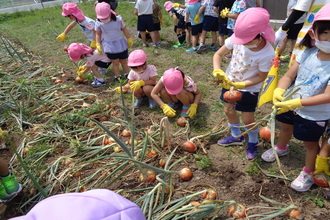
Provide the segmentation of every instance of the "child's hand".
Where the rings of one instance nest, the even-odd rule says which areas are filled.
[[[91,48],[95,49],[96,47],[96,41],[92,40],[90,46]]]
[[[62,42],[65,40],[66,36],[66,34],[65,33],[61,33],[56,39]]]
[[[80,66],[79,68],[78,66],[77,73],[80,78],[83,74],[86,68],[86,66]]]
[[[275,36],[275,40],[274,45],[277,47],[281,46],[281,44],[284,39],[287,35],[287,31],[282,30],[282,28],[280,28],[276,31]]]
[[[220,69],[217,69],[213,71],[213,75],[214,77],[225,81],[229,81],[227,77],[225,72],[224,71]]]
[[[323,157],[319,157],[321,156],[317,155],[316,162],[315,166],[316,170],[314,173],[314,174],[318,174],[322,172],[323,172],[328,175],[330,175],[329,166],[329,162],[328,164],[329,158],[330,157],[325,158]]]
[[[187,110],[186,114],[191,118],[192,118],[196,115],[197,111],[197,109],[198,105],[194,103],[192,104],[191,104],[189,109]]]
[[[132,38],[127,38],[128,47],[131,48],[133,46],[133,42]]]
[[[245,88],[245,83],[243,82],[234,82],[227,80],[229,81],[222,81],[224,82],[220,83],[220,86],[228,90],[230,90],[231,87],[234,87],[234,89],[241,89]]]
[[[172,7],[173,8],[180,7],[180,3],[174,3]]]
[[[96,43],[96,49],[98,54],[102,55],[103,53],[101,48],[101,44],[100,43]]]
[[[225,8],[220,12],[220,16],[223,18],[226,18],[228,13],[230,12],[229,8],[225,7],[227,8]]]
[[[140,81],[136,81],[130,82],[130,89],[133,91],[137,90],[143,86],[145,85],[145,81],[143,80],[138,80]]]
[[[286,90],[280,88],[276,88],[273,93],[273,104],[275,104],[275,103],[283,100],[284,99],[283,94],[284,94]]]
[[[200,15],[198,14],[197,13],[194,19],[194,23],[200,23]]]
[[[296,108],[301,108],[302,106],[301,99],[299,98],[295,98],[297,99],[294,99],[282,102],[278,102],[274,103],[274,106],[278,108],[277,113],[277,114],[281,114],[287,112]]]
[[[163,111],[166,116],[170,117],[174,117],[176,112],[175,110],[166,104],[161,105],[160,107]]]

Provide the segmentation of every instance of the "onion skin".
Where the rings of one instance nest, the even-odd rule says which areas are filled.
[[[147,176],[144,176],[142,172],[141,174],[140,172],[139,179],[141,182],[146,182],[151,183],[155,181],[156,180],[156,176],[155,172],[151,171],[152,170],[147,170],[146,173]]]
[[[159,165],[162,167],[165,167],[166,161],[164,159],[160,159],[159,161]]]
[[[128,130],[124,129],[122,132],[122,136],[125,137],[130,137],[131,135],[131,134]]]
[[[288,217],[295,219],[299,216],[300,216],[301,213],[300,212],[298,209],[292,209],[286,212],[286,214],[290,216]]]
[[[75,81],[79,83],[83,83],[84,82],[84,78],[83,77],[79,77],[79,76],[75,78]]]
[[[271,139],[271,129],[267,126],[260,128],[259,132],[259,136],[264,140],[269,142]],[[275,139],[277,135],[276,131],[275,130]]]
[[[229,208],[229,212],[230,216],[234,217],[235,218],[245,218],[246,216],[246,207],[244,205],[238,204],[236,205],[231,205]]]
[[[224,100],[226,100],[228,102],[235,102],[239,101],[242,97],[242,93],[240,91],[234,90],[231,91],[231,90],[227,91],[226,91],[223,96]]]
[[[185,117],[179,117],[177,120],[177,124],[182,127],[185,127],[188,121],[187,120]]]
[[[191,179],[193,177],[193,173],[192,172],[189,168],[186,167],[182,169],[179,171],[179,174],[181,179],[186,181]]]
[[[319,186],[324,188],[328,188],[329,187],[329,183],[327,177],[326,179],[325,174],[315,174],[317,175],[313,175],[312,180],[313,178],[314,183]]]
[[[195,144],[193,142],[187,141],[182,144],[182,148],[186,151],[191,153],[195,152],[197,148]]]

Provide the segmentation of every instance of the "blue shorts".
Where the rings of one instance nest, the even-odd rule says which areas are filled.
[[[107,53],[106,52],[107,57],[111,60],[122,59],[127,59],[128,57],[128,49],[125,50],[125,51],[118,53],[113,54]]]
[[[315,142],[319,141],[320,138],[326,129],[327,127],[328,120],[314,121],[308,120],[301,117],[293,111],[292,111],[287,112],[282,114],[276,115],[276,119],[280,122],[287,124],[293,125],[293,136],[297,139],[302,141]]]
[[[153,24],[154,28],[154,31],[160,31],[161,29],[160,22],[156,23]]]
[[[106,62],[101,61],[97,61],[96,60],[95,65],[101,68],[108,68],[111,64],[111,62],[106,63]]]
[[[300,23],[302,24],[295,24],[291,27],[290,28],[287,33],[287,39],[296,40],[300,31],[302,28],[304,23]]]
[[[202,32],[203,23],[202,23],[195,25],[191,25],[191,30],[192,30],[191,32],[192,36],[196,36]]]
[[[146,32],[144,31],[153,32],[154,30],[154,28],[153,21],[151,13],[150,15],[142,15],[138,16],[137,29],[139,31]]]
[[[233,30],[227,28],[227,24],[223,24],[219,23],[219,35],[227,35],[229,37],[233,34]]]
[[[219,21],[218,23],[218,18],[211,16],[205,16],[204,15],[203,26],[202,30],[207,31],[218,31],[219,26],[218,28]]]
[[[235,105],[235,109],[236,111],[247,112],[255,112],[256,106],[257,106],[259,93],[247,92],[242,92],[241,90],[242,96],[241,100],[237,101]],[[227,90],[223,88],[220,96],[220,100],[224,101],[224,102],[228,103],[228,102],[224,100],[223,95]]]

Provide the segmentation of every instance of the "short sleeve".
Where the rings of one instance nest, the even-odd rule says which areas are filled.
[[[230,50],[234,49],[233,48],[233,45],[231,41],[231,38],[230,37],[226,39],[225,42],[225,46]]]

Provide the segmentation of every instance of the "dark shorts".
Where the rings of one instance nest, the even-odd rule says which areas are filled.
[[[111,62],[106,63],[106,62],[101,61],[97,61],[96,60],[95,65],[101,68],[108,68],[111,64]]]
[[[127,59],[128,57],[128,49],[126,49],[126,50],[120,53],[110,54],[111,53],[106,53],[107,57],[111,60],[122,59]]]
[[[287,33],[287,39],[296,40],[299,33],[303,26],[303,23],[299,24],[295,24],[291,27],[290,28]]]
[[[219,35],[227,35],[229,37],[233,34],[233,30],[227,28],[227,24],[223,24],[219,23]]]
[[[144,32],[146,31],[150,32],[154,31],[154,27],[153,22],[152,15],[140,15],[139,17],[138,15],[137,30],[140,31]]]
[[[236,111],[247,112],[255,112],[256,106],[257,106],[259,93],[245,92],[241,92],[242,94],[242,99],[236,102],[235,105],[235,109]],[[224,101],[224,102],[228,103],[228,102],[224,100],[223,95],[227,90],[223,88],[220,96],[220,100]]]
[[[320,138],[326,129],[328,120],[317,121],[313,121],[305,119],[301,117],[293,111],[291,111],[278,115],[276,115],[276,119],[280,122],[287,124],[293,125],[293,136],[297,139],[303,141],[314,142],[319,141]],[[321,125],[319,124],[323,124],[323,126]]]
[[[191,29],[192,25],[191,26],[191,22],[189,22],[185,23],[186,30],[187,29]]]
[[[204,16],[203,25],[202,30],[207,31],[218,31],[219,25],[218,18],[211,16]]]
[[[202,32],[203,23],[202,23],[195,25],[191,25],[191,30],[192,30],[191,32],[192,36],[196,36]]]
[[[160,22],[152,24],[154,25],[154,31],[160,31],[161,29],[161,27]]]
[[[186,29],[186,22],[184,21],[184,17],[181,17],[178,21],[177,28],[182,29]]]

